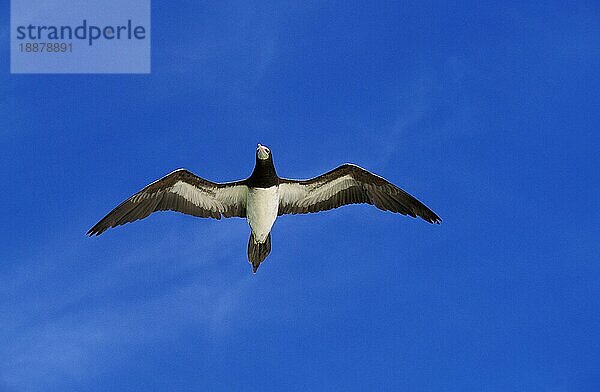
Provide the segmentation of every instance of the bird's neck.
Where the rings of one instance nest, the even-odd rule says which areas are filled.
[[[272,161],[267,161],[257,160],[253,171],[251,175],[248,180],[257,187],[265,188],[273,186],[278,184],[278,177],[274,165]]]

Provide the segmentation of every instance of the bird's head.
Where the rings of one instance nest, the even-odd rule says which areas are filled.
[[[260,144],[258,144],[256,151],[256,160],[254,170],[248,180],[254,180],[254,182],[259,183],[261,187],[268,187],[272,185],[272,182],[276,180],[277,176],[274,165],[273,160],[272,154],[269,148]]]
[[[272,158],[270,149],[266,146],[264,146],[260,144],[258,144],[256,152],[257,159],[260,160],[268,160]]]

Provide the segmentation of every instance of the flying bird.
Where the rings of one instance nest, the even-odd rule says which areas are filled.
[[[157,211],[171,210],[199,217],[221,218],[238,217],[246,218],[251,230],[248,246],[248,258],[255,272],[271,251],[271,229],[277,217],[286,214],[303,214],[329,210],[348,204],[365,203],[373,205],[379,209],[421,218],[430,223],[440,223],[441,219],[430,209],[408,193],[379,176],[353,164],[344,164],[324,174],[308,180],[294,180],[277,177],[271,149],[258,143],[254,170],[248,179],[226,183],[215,183],[199,177],[185,169],[179,169],[148,185],[118,205],[86,233],[90,236],[100,235],[108,229],[144,218]]]

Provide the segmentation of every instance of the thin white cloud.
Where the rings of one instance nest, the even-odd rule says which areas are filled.
[[[20,268],[2,274],[3,281],[12,283],[0,291],[4,297],[14,299],[1,307],[4,343],[0,349],[0,386],[17,390],[43,390],[50,387],[59,387],[64,380],[84,381],[131,358],[132,352],[140,345],[174,336],[183,329],[192,326],[201,332],[201,336],[213,337],[227,332],[245,286],[252,280],[250,275],[233,282],[230,277],[216,280],[203,279],[201,274],[192,275],[192,279],[170,283],[158,278],[157,285],[161,291],[137,290],[135,296],[119,298],[120,291],[136,271],[158,264],[158,269],[168,269],[167,263],[179,263],[176,268],[188,271],[198,270],[207,266],[206,261],[220,261],[229,257],[228,251],[221,249],[221,241],[241,233],[241,225],[203,220],[204,225],[190,224],[191,230],[181,233],[167,228],[162,240],[152,244],[138,242],[127,251],[120,249],[124,257],[106,259],[106,267],[96,272],[87,270],[82,276],[62,277],[71,264],[68,260],[75,257],[77,262],[89,263],[96,258],[102,259],[100,241],[85,238],[70,249],[64,241],[71,233],[64,234],[51,246],[34,251],[47,257],[20,261]],[[35,289],[48,284],[48,289]],[[57,284],[62,278],[69,281]],[[109,299],[93,300],[97,297]]]
[[[380,132],[381,138],[385,143],[381,148],[380,161],[380,165],[385,166],[391,160],[399,145],[404,141],[408,140],[407,133],[415,130],[419,123],[428,113],[430,109],[430,102],[428,98],[433,85],[432,77],[423,75],[414,80],[412,84],[407,87],[402,96],[409,97],[407,105],[399,109],[399,113],[394,122],[387,131]]]

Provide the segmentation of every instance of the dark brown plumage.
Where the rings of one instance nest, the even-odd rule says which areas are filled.
[[[246,217],[245,200],[241,203],[236,202],[235,197],[219,197],[220,191],[226,195],[231,196],[236,187],[243,187],[239,195],[245,197],[245,187],[240,182],[224,183],[216,183],[203,179],[184,169],[179,169],[150,184],[117,206],[86,233],[91,236],[99,235],[108,229],[144,218],[157,211],[171,210],[199,217],[210,217],[216,219],[223,217]],[[184,192],[173,192],[174,188],[178,183],[188,184],[204,196],[206,200],[194,195],[187,198],[183,196]]]
[[[414,197],[385,179],[355,165],[345,164],[324,174],[308,180],[292,180],[278,177],[273,162],[271,151],[265,146],[257,146],[255,169],[247,180],[225,183],[216,183],[203,179],[184,169],[177,170],[150,184],[118,205],[86,233],[91,236],[99,235],[108,229],[144,218],[156,211],[170,210],[199,217],[208,217],[216,219],[223,217],[242,217],[247,219],[251,229],[248,247],[248,258],[255,272],[271,251],[271,229],[277,217],[286,214],[302,214],[330,210],[348,204],[364,203],[373,205],[380,209],[415,217],[419,217],[430,223],[441,223],[440,217]]]
[[[360,203],[372,204],[380,209],[415,217],[420,217],[430,223],[440,223],[441,219],[429,208],[408,193],[379,176],[373,174],[355,165],[345,164],[333,170],[309,180],[296,180],[280,179],[280,194],[279,215],[311,213],[333,209],[344,205]]]

